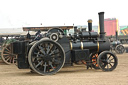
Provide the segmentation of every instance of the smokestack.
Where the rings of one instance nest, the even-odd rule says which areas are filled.
[[[90,18],[88,21],[88,29],[91,33],[92,29],[92,20]]]
[[[74,33],[78,32],[77,31],[77,26],[74,26]]]
[[[118,40],[118,32],[116,30],[116,40]]]
[[[99,15],[99,20],[100,32],[100,38],[103,39],[105,38],[104,25],[104,12],[100,12],[98,13]]]

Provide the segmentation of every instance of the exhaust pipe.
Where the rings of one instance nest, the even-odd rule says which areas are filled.
[[[116,30],[116,42],[118,39],[118,32]]]
[[[88,31],[91,32],[92,30],[92,20],[90,18],[88,21]]]
[[[77,31],[77,26],[74,26],[74,32],[76,35]]]
[[[97,13],[99,14],[99,20],[100,32],[100,37],[101,39],[105,39],[104,24],[104,12]]]

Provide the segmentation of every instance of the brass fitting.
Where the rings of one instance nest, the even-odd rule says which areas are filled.
[[[92,20],[90,19],[89,18],[88,23],[92,23]]]

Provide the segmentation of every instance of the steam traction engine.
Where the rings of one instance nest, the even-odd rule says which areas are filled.
[[[111,46],[111,51],[115,51],[117,54],[121,54],[125,53],[126,49],[125,48],[119,40],[118,37],[118,32],[116,30],[116,34],[115,37],[116,35],[116,40],[112,40],[112,36],[110,39],[111,44],[110,48]]]
[[[55,28],[51,29],[46,33],[44,38],[43,38],[38,41],[32,41],[34,42],[26,41],[19,41],[12,43],[12,49],[13,49],[12,53],[17,55],[17,65],[19,69],[22,69],[29,68],[36,72],[37,73],[43,75],[49,75],[57,73],[64,65],[68,65],[78,61],[82,61],[83,63],[87,65],[88,69],[90,67],[92,67],[96,69],[101,69],[104,71],[111,71],[115,69],[118,63],[118,59],[117,59],[116,55],[109,51],[110,49],[110,42],[105,38],[104,25],[104,12],[101,12],[100,14],[99,12],[100,31],[100,37],[97,32],[91,32],[92,28],[92,22],[90,19],[88,22],[89,27],[88,25],[89,30],[88,32],[84,32],[74,33],[74,35],[71,35],[68,37],[65,35],[62,29]]]

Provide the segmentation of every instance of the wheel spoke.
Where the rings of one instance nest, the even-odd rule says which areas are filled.
[[[10,49],[6,48],[5,49],[5,50],[10,51]]]
[[[6,61],[7,61],[11,58],[9,56]]]
[[[109,69],[108,63],[107,65],[107,69]]]
[[[53,50],[49,55],[51,55],[55,52],[57,48],[54,46],[52,47],[54,47]]]
[[[109,60],[111,61],[115,59],[113,58],[111,59]]]
[[[44,70],[44,74],[46,71],[46,66],[47,66],[45,61]]]
[[[49,61],[49,65],[51,66],[53,70],[55,70],[52,64],[53,63]]]
[[[51,54],[50,56],[56,55],[60,53],[61,52],[56,52],[58,53]]]
[[[54,49],[49,55],[51,56],[55,51]]]
[[[106,59],[108,59],[113,55],[111,55]]]
[[[3,54],[5,56],[10,54]]]
[[[4,53],[8,53],[9,54],[11,52],[5,51],[4,52]]]
[[[39,58],[42,58],[44,56],[42,54],[36,53],[35,52],[33,53],[37,55],[33,57]]]
[[[53,49],[54,45],[52,43],[49,51],[49,52]]]
[[[5,58],[4,59],[11,57],[8,55],[3,57]]]
[[[38,63],[36,62],[41,61],[41,59],[39,59],[34,61],[32,62],[34,63]]]
[[[40,52],[44,54],[45,56],[45,52],[44,49],[40,46],[38,46],[40,50]]]
[[[43,61],[39,62],[36,66],[36,68],[43,63],[41,62]]]
[[[112,68],[112,64],[110,63],[109,64]]]
[[[40,56],[42,55],[38,53],[40,52],[37,53],[35,52],[33,53],[39,56]]]
[[[47,55],[50,51],[50,46],[48,44],[47,51]]]

